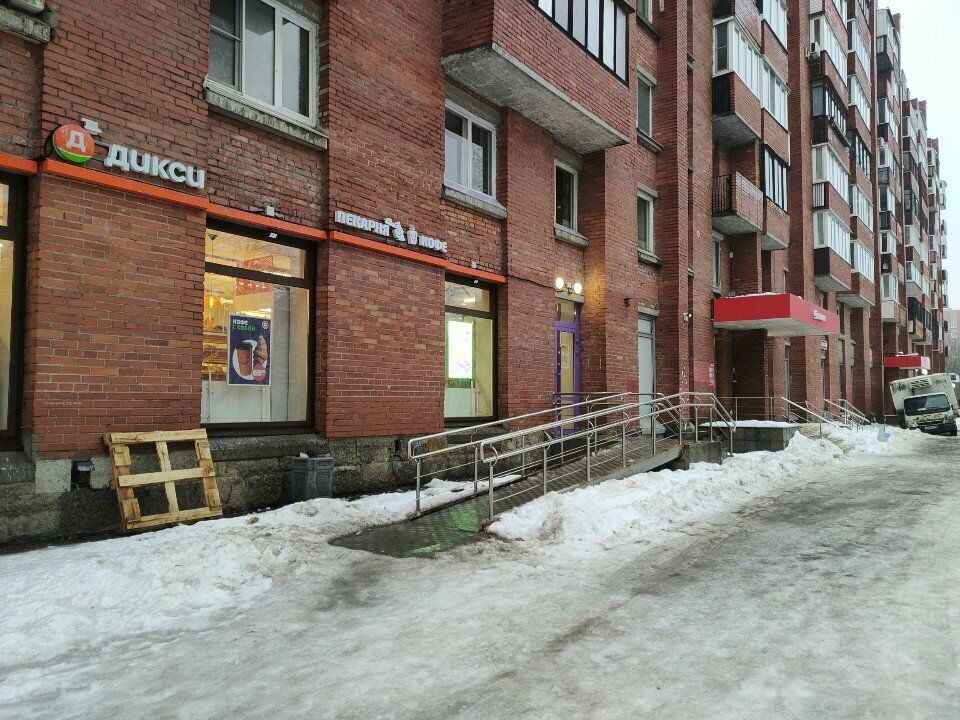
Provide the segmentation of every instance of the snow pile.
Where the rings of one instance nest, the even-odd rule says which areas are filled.
[[[228,608],[243,609],[281,577],[316,565],[318,552],[329,552],[327,540],[362,528],[404,519],[415,511],[414,491],[370,496],[353,501],[316,499],[256,515],[205,522],[139,535],[0,556],[0,607],[0,666],[41,661],[84,647],[91,647],[138,633],[207,628],[210,615]],[[429,508],[455,501],[472,491],[472,484],[433,480],[422,489],[422,507]]]
[[[853,448],[858,452],[886,452],[913,437],[898,431],[888,443],[882,443],[868,429],[859,433],[841,428],[824,428],[825,439],[810,439],[798,433],[785,451],[748,453],[729,458],[721,465],[701,463],[686,471],[666,471],[642,474],[565,493],[553,493],[504,514],[488,531],[503,539],[533,541],[548,545],[577,545],[584,549],[606,549],[630,542],[647,539],[657,532],[679,528],[705,516],[735,509],[755,497],[769,495],[791,484],[803,470],[836,462]]]

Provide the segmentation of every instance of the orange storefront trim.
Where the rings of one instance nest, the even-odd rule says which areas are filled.
[[[4,153],[0,153],[0,170],[6,170],[16,173],[33,175],[38,173],[38,163],[35,161]]]
[[[342,232],[317,229],[268,216],[214,204],[204,195],[193,195],[46,158],[39,164],[10,156],[0,154],[0,168],[15,166],[21,172],[39,172],[77,181],[86,182],[100,187],[169,203],[205,212],[208,216],[270,230],[285,234],[318,241],[330,240],[379,253],[437,267],[452,273],[496,283],[506,283],[506,277],[486,271],[462,266],[445,259]]]

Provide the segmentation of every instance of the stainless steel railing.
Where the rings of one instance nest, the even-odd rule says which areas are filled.
[[[622,467],[627,467],[627,437],[643,435],[644,426],[649,427],[651,439],[651,457],[656,455],[658,420],[662,418],[675,425],[678,441],[682,443],[685,429],[697,440],[704,431],[699,419],[707,421],[707,433],[712,441],[718,427],[726,427],[728,447],[732,451],[732,440],[736,427],[735,421],[711,393],[680,393],[671,396],[654,398],[645,401],[626,403],[572,417],[563,418],[534,427],[515,431],[480,441],[479,457],[486,464],[489,477],[487,488],[489,518],[494,516],[496,464],[530,453],[540,455],[542,494],[548,492],[550,451],[559,445],[561,458],[565,456],[564,444],[581,440],[585,443],[584,458],[585,482],[592,480],[592,457],[602,448],[620,446]],[[520,492],[498,498],[503,501],[530,490],[526,488]]]
[[[552,418],[557,420],[566,415],[574,419],[592,411],[600,405],[606,405],[632,399],[635,394],[627,392],[617,393],[599,391],[592,393],[578,393],[583,399],[577,402],[559,405],[525,414],[431,434],[410,439],[407,446],[408,457],[416,463],[416,514],[421,512],[422,483],[425,465],[431,474],[437,475],[469,478],[472,474],[474,493],[479,492],[480,472],[479,443],[500,427],[506,432],[521,428],[528,423],[532,426],[541,424],[544,419]],[[516,467],[509,468],[510,471],[519,470],[521,475],[525,473],[527,457],[523,455]]]

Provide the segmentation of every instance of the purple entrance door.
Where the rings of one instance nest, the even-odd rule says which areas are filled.
[[[557,315],[555,325],[555,354],[554,358],[555,388],[558,405],[570,405],[580,401],[580,339],[579,324],[580,306],[572,301],[557,299]],[[572,410],[560,414],[560,418],[570,417],[574,414]]]

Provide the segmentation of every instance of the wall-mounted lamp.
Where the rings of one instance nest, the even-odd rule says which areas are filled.
[[[692,313],[688,312],[687,312],[683,314],[683,318],[685,322],[689,322],[692,318]]]
[[[582,295],[583,291],[582,283],[578,282],[572,283],[565,281],[563,277],[558,276],[555,280],[555,289],[559,292],[567,291],[569,293],[576,295]]]

